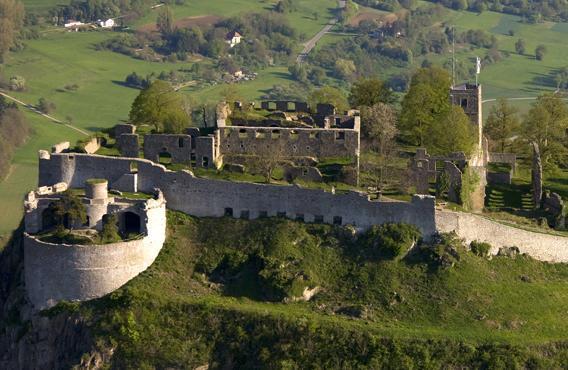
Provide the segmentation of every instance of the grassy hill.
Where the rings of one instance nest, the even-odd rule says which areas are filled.
[[[112,365],[117,368],[137,368],[196,367],[209,362],[212,368],[430,368],[547,369],[568,367],[567,323],[564,319],[568,295],[565,282],[568,275],[568,265],[542,263],[523,256],[486,258],[477,256],[452,241],[442,247],[421,249],[403,258],[389,259],[374,253],[384,245],[367,235],[357,238],[347,229],[320,225],[309,225],[278,219],[247,221],[228,219],[195,219],[179,213],[169,213],[168,241],[154,265],[123,288],[107,297],[85,304],[62,304],[51,310],[48,315],[75,313],[87,318],[99,350],[114,348]],[[283,302],[304,288],[322,288],[310,302]],[[452,249],[453,264],[442,268],[437,257]]]

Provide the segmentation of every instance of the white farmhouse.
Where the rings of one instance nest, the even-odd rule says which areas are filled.
[[[242,36],[239,32],[235,31],[231,31],[233,32],[230,32],[226,35],[225,40],[229,45],[232,48],[241,42],[242,38]]]
[[[100,19],[97,21],[98,25],[102,28],[113,28],[115,25],[115,21],[112,19],[110,18],[106,20],[100,20]]]

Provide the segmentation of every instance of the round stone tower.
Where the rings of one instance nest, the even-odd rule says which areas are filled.
[[[91,199],[95,200],[108,199],[108,181],[105,179],[90,179],[86,181],[85,188],[85,197]]]

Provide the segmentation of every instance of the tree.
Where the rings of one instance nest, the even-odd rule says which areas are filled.
[[[283,143],[279,140],[275,140],[270,143],[270,147],[268,151],[264,152],[260,155],[253,155],[248,157],[246,163],[250,172],[259,174],[263,176],[266,183],[270,183],[274,172],[280,165],[286,155],[286,152]]]
[[[313,109],[316,107],[318,103],[330,104],[334,105],[337,110],[341,112],[349,109],[347,99],[343,93],[338,89],[330,86],[326,86],[319,89],[312,91],[308,97],[308,101]]]
[[[68,229],[73,229],[75,224],[78,223],[82,224],[86,222],[87,218],[86,209],[80,198],[68,191],[66,191],[62,196],[60,200],[51,205],[55,219],[59,227],[60,228],[64,227],[65,221],[68,220]]]
[[[486,122],[485,131],[489,137],[491,139],[498,144],[500,152],[505,152],[507,140],[517,133],[520,127],[520,123],[517,114],[518,110],[510,105],[506,99],[500,98],[495,106],[492,107]]]
[[[308,73],[304,64],[295,64],[291,66],[288,69],[293,79],[297,81],[302,83],[306,83],[308,79]]]
[[[4,56],[9,49],[14,46],[16,40],[23,25],[24,15],[24,8],[21,2],[14,0],[0,0],[0,62],[2,62]]]
[[[362,130],[364,138],[368,140],[370,147],[377,155],[376,159],[371,165],[368,171],[374,173],[375,186],[382,192],[387,178],[391,177],[389,173],[393,163],[393,158],[396,154],[396,138],[398,131],[396,126],[397,116],[396,111],[390,106],[380,102],[370,107],[362,107],[361,114]]]
[[[43,98],[40,98],[38,102],[37,109],[41,112],[45,114],[49,114],[53,112],[56,108],[55,104],[54,103],[49,101],[42,97]]]
[[[354,107],[359,107],[364,106],[371,107],[378,103],[383,103],[390,104],[394,102],[394,96],[391,90],[386,86],[384,82],[376,78],[370,78],[366,79],[359,79],[352,86],[349,98],[349,103]]]
[[[537,46],[535,50],[535,56],[537,60],[542,61],[546,52],[547,52],[546,46],[542,44],[541,44]]]
[[[467,155],[472,153],[477,141],[477,134],[474,130],[472,125],[469,119],[461,107],[452,105],[449,110],[433,123],[429,130],[425,143],[428,150],[434,154],[445,154],[453,152],[463,152]]]
[[[567,156],[566,139],[566,131],[568,128],[568,108],[565,103],[557,95],[550,93],[545,93],[539,97],[523,120],[522,125],[522,134],[525,140],[529,143],[536,143],[540,149],[542,161],[544,168],[549,170],[556,168],[558,164],[566,163]]]
[[[369,140],[372,144],[373,148],[379,152],[388,147],[393,145],[395,138],[398,133],[397,124],[397,115],[395,110],[389,105],[380,102],[370,107],[363,107],[361,111],[362,133],[363,137]]]
[[[14,76],[10,77],[8,86],[10,90],[17,91],[24,91],[26,88],[26,81],[23,77],[19,76]]]
[[[160,32],[163,38],[166,38],[173,33],[174,29],[174,24],[173,15],[171,10],[169,6],[165,6],[158,16],[156,23],[158,31]]]
[[[435,67],[423,68],[417,71],[412,78],[409,91],[403,99],[399,127],[404,138],[410,143],[414,145],[424,145],[427,132],[434,122],[449,111],[450,105],[448,97],[450,86],[450,77],[448,73],[442,69]]]
[[[525,51],[526,48],[524,39],[521,38],[517,40],[517,41],[515,44],[515,48],[516,52],[520,55],[524,55]]]
[[[338,58],[336,61],[334,67],[334,73],[337,78],[349,81],[353,75],[357,70],[355,63],[351,60]]]
[[[116,215],[112,214],[104,218],[102,230],[99,235],[100,243],[105,244],[117,242],[121,240],[118,230],[118,226],[117,225],[118,221]]]
[[[181,95],[174,91],[170,84],[164,81],[156,80],[146,89],[142,90],[133,102],[129,117],[131,122],[136,125],[149,124],[154,126],[157,132],[176,133],[180,132],[189,125],[190,119],[183,108],[184,106]]]

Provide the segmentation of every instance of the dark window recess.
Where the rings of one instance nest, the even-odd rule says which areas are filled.
[[[324,223],[324,216],[322,215],[315,215],[314,218],[314,222],[317,223]]]
[[[284,218],[288,217],[287,216],[287,213],[285,212],[277,212],[277,217]]]
[[[304,214],[296,214],[296,218],[294,218],[298,221],[304,221]]]
[[[268,216],[268,212],[266,211],[260,211],[258,217],[261,218],[267,218]]]
[[[467,108],[468,104],[468,100],[466,98],[462,98],[461,100],[461,104],[460,102],[462,108]]]
[[[183,148],[184,146],[184,140],[183,138],[179,138],[178,140],[178,144],[179,148]]]
[[[224,211],[224,216],[232,217],[233,215],[233,209],[231,208],[225,208]]]
[[[336,140],[345,140],[345,132],[336,132],[336,137],[335,135]]]
[[[342,217],[340,216],[334,216],[333,219],[333,224],[336,225],[342,225]]]
[[[209,158],[204,156],[202,159],[202,167],[207,168],[209,167]]]
[[[241,220],[242,219],[248,220],[250,217],[250,211],[248,210],[242,210],[240,216]]]

